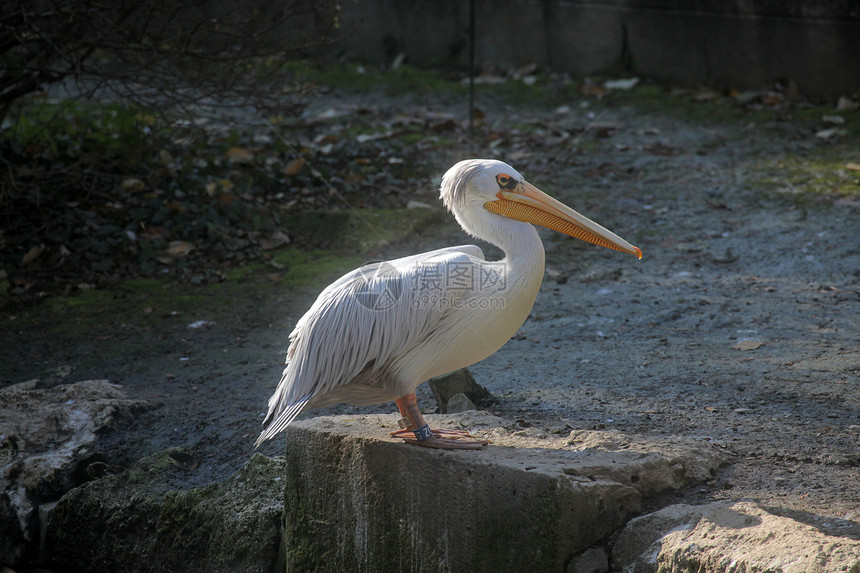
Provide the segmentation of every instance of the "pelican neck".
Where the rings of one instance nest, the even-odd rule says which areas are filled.
[[[544,247],[536,228],[530,223],[517,222],[518,224],[506,230],[509,231],[492,242],[506,254],[502,262],[513,271],[509,276],[518,277],[523,279],[532,278],[536,279],[538,286],[543,278],[545,262],[545,254]]]

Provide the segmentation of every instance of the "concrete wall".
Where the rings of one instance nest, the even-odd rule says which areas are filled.
[[[575,74],[635,74],[680,84],[753,89],[768,87],[776,80],[791,79],[803,95],[820,98],[848,94],[860,88],[860,2],[853,0],[788,1],[762,0],[477,0],[476,52],[478,62],[505,69],[533,62],[544,68]],[[349,59],[388,63],[400,52],[405,52],[410,62],[420,65],[446,64],[466,68],[468,59],[469,0],[355,0],[342,3],[343,42],[335,48]]]

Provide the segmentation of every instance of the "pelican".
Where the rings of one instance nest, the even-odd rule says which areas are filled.
[[[268,402],[268,411],[255,447],[283,431],[302,411],[344,402],[359,406],[394,401],[400,410],[400,429],[389,434],[412,444],[443,449],[478,449],[489,443],[462,431],[430,429],[417,405],[415,390],[424,380],[477,363],[497,351],[524,323],[536,299],[544,273],[544,248],[533,223],[601,246],[642,257],[640,249],[529,184],[513,167],[494,159],[471,159],[458,162],[443,175],[439,198],[467,233],[502,248],[506,256],[500,261],[487,261],[480,247],[473,245],[455,246],[364,266],[348,273],[324,289],[290,334],[285,368],[277,388]]]

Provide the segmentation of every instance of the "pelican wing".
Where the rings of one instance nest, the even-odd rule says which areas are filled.
[[[379,403],[399,396],[394,387],[397,383],[396,359],[407,354],[441,328],[455,306],[452,299],[469,295],[466,289],[444,288],[435,289],[433,281],[446,279],[454,268],[470,266],[485,259],[481,249],[473,245],[450,247],[386,262],[369,264],[348,273],[324,289],[310,309],[298,322],[290,335],[285,368],[277,389],[270,399],[262,433],[257,440],[257,445],[281,432],[306,406],[319,407],[343,401],[359,404]],[[445,297],[448,304],[424,304],[430,296]]]

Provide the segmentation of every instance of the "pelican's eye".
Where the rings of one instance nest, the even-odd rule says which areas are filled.
[[[517,189],[518,181],[511,176],[504,174],[500,174],[496,176],[497,185],[499,185],[500,189],[511,190]]]

